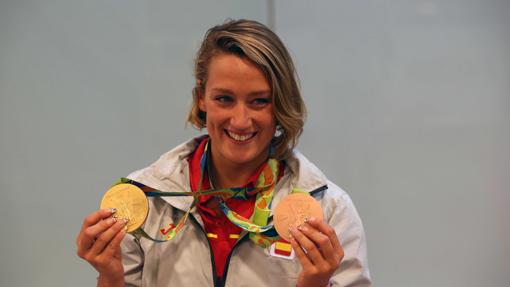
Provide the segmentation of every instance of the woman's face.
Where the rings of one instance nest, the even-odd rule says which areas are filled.
[[[231,54],[220,54],[211,59],[208,68],[208,77],[205,88],[205,93],[200,97],[199,108],[206,113],[206,126],[211,139],[212,156],[216,166],[235,165],[251,165],[255,168],[267,159],[269,144],[275,132],[276,124],[271,97],[271,89],[267,80],[261,70],[249,61]]]

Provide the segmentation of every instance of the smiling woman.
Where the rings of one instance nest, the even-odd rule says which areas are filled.
[[[216,173],[215,183],[220,187],[235,186],[242,186],[248,179],[253,171],[267,160],[270,142],[275,133],[276,124],[271,97],[271,90],[268,82],[263,73],[250,61],[231,54],[221,54],[212,59],[209,65],[209,77],[206,83],[204,92],[200,91],[199,100],[200,110],[206,114],[206,125],[210,138],[213,170],[221,170],[221,173]]]
[[[99,210],[86,217],[77,239],[78,255],[94,266],[99,273],[98,286],[299,286],[371,286],[366,255],[365,237],[361,221],[348,195],[324,176],[319,170],[294,148],[303,129],[305,114],[305,108],[297,83],[293,63],[284,45],[272,31],[256,21],[237,20],[213,27],[206,34],[195,63],[196,85],[193,90],[193,102],[188,119],[197,129],[207,128],[208,135],[193,139],[171,150],[150,166],[129,175],[128,180],[147,188],[175,195],[184,192],[195,195],[193,199],[172,197],[149,197],[149,213],[143,227],[149,234],[161,234],[172,240],[164,243],[126,236],[124,230],[126,220],[116,220],[115,210]],[[303,224],[290,228],[290,242],[280,238],[272,226],[272,211],[283,198],[297,190],[313,196],[325,211],[323,220],[308,217]],[[204,194],[203,191],[215,191],[219,189],[230,196]],[[191,223],[183,225],[187,217],[191,217]]]

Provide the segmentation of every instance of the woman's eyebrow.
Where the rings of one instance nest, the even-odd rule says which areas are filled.
[[[271,91],[269,90],[263,90],[259,91],[255,91],[248,94],[251,96],[269,96],[271,95]]]
[[[215,92],[223,93],[232,94],[233,92],[231,90],[223,88],[212,88],[212,91]]]
[[[254,91],[249,93],[248,95],[251,96],[269,96],[271,95],[271,91],[269,90],[267,90],[263,89],[265,90]],[[212,88],[211,90],[214,92],[220,93],[233,94],[234,94],[234,92],[228,89],[224,88]]]

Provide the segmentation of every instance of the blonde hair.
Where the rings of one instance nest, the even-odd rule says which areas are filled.
[[[220,54],[233,54],[248,59],[258,67],[263,72],[271,87],[273,108],[277,124],[277,132],[272,142],[274,149],[272,156],[278,159],[286,159],[291,153],[292,149],[296,146],[298,139],[302,132],[306,115],[306,108],[299,89],[294,64],[286,48],[277,35],[261,23],[250,20],[228,20],[223,24],[215,26],[208,30],[195,59],[194,74],[196,81],[196,85],[193,89],[193,99],[192,106],[187,119],[192,125],[199,129],[206,128],[206,113],[200,110],[198,104],[200,95],[205,93],[205,84],[207,80],[208,66],[212,58]]]

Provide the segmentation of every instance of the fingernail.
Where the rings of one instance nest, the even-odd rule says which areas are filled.
[[[305,226],[301,225],[299,227],[298,225],[298,230],[303,231],[307,232],[306,231],[308,230]]]
[[[307,217],[305,217],[304,220],[305,223],[309,221],[309,218]]]
[[[127,218],[122,218],[122,224],[125,225],[129,222],[129,219]]]
[[[110,214],[112,214],[116,212],[118,210],[115,208],[109,208],[108,210]]]
[[[311,217],[307,220],[311,222],[315,222],[316,220],[316,218],[315,217]]]
[[[117,220],[115,217],[111,217],[109,218],[108,219],[108,223],[111,224],[115,223]]]

